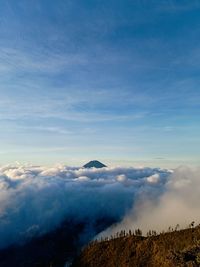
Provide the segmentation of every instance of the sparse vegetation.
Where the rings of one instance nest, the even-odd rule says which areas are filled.
[[[189,228],[180,230],[180,226],[170,227],[167,232],[162,232],[158,234],[153,230],[149,230],[145,236],[142,236],[142,232],[140,229],[132,230],[131,229],[127,232],[123,230],[108,238],[108,237],[93,241],[83,249],[79,257],[74,262],[72,266],[75,267],[126,267],[161,267],[159,266],[168,267],[195,267],[200,266],[200,226],[194,227],[194,221],[189,226]]]
[[[178,224],[174,227],[169,227],[167,231],[163,231],[159,233],[154,230],[150,230],[146,233],[142,233],[141,229],[129,229],[128,231],[122,230],[108,237],[98,239],[91,242],[83,248],[79,256],[75,258],[72,267],[162,267],[200,267],[200,225],[195,227],[195,223],[191,222],[186,229],[181,229]],[[71,253],[70,261],[75,256],[74,249],[77,244],[73,244],[73,240],[65,230],[67,229],[63,228],[54,232],[21,247],[10,249],[0,253],[0,267],[8,267],[12,266],[21,267],[27,266],[32,267],[62,267]],[[83,225],[78,225],[75,232],[71,232],[72,236],[76,235]]]

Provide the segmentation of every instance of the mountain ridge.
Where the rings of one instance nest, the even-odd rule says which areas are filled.
[[[155,231],[150,231],[151,235],[146,237],[141,236],[141,232],[137,235],[123,232],[116,237],[99,241],[94,241],[84,248],[79,256],[74,261],[72,267],[125,267],[178,267],[200,267],[200,226],[196,226],[198,227],[181,230],[175,230],[171,232],[161,233],[157,235]]]

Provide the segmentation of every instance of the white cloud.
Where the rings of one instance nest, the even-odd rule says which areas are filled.
[[[126,181],[127,178],[126,175],[122,174],[117,176],[116,177],[117,181],[122,182]]]
[[[160,178],[159,174],[154,174],[154,175],[147,177],[147,181],[150,183],[158,183]]]
[[[163,193],[158,197],[154,195],[154,190],[149,191],[150,194],[141,194],[137,200],[131,211],[130,210],[120,223],[104,231],[101,235],[109,235],[123,229],[134,229],[139,228],[143,230],[144,234],[149,230],[155,230],[159,231],[166,230],[170,227],[175,227],[178,223],[183,228],[188,226],[194,220],[196,224],[200,224],[200,208],[199,204],[200,200],[200,168],[193,169],[185,167],[179,167],[173,172],[168,181],[164,186],[165,189]],[[153,175],[148,177],[147,181],[151,183],[157,182],[158,173]]]

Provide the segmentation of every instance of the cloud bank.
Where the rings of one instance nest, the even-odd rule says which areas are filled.
[[[172,171],[158,168],[126,168],[120,167],[96,169],[88,169],[69,167],[61,165],[52,167],[34,166],[4,166],[0,167],[0,249],[4,248],[15,243],[24,242],[30,238],[44,234],[58,227],[62,222],[66,220],[70,221],[83,222],[89,225],[101,219],[110,219],[116,222],[123,220],[124,216],[135,206],[135,202],[142,196],[151,196],[152,199],[158,199],[165,191]]]
[[[182,229],[183,228],[188,227],[191,222],[194,221],[196,225],[200,223],[200,168],[190,168],[182,166],[174,170],[172,174],[168,177],[168,181],[163,185],[165,189],[162,194],[152,197],[152,195],[144,194],[140,195],[132,209],[126,215],[121,222],[111,227],[100,234],[100,236],[107,236],[117,232],[123,229],[135,229],[139,228],[143,230],[143,234],[146,234],[148,230],[154,230],[159,231],[168,230],[169,227],[174,228],[178,223]],[[157,174],[147,178],[148,180],[157,182]]]

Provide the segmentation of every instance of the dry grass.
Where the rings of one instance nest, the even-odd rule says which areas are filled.
[[[198,227],[175,231],[146,237],[131,235],[130,234],[116,238],[99,242],[94,242],[85,247],[79,257],[74,262],[73,267],[147,267],[180,267],[195,267],[200,266],[200,227]]]

